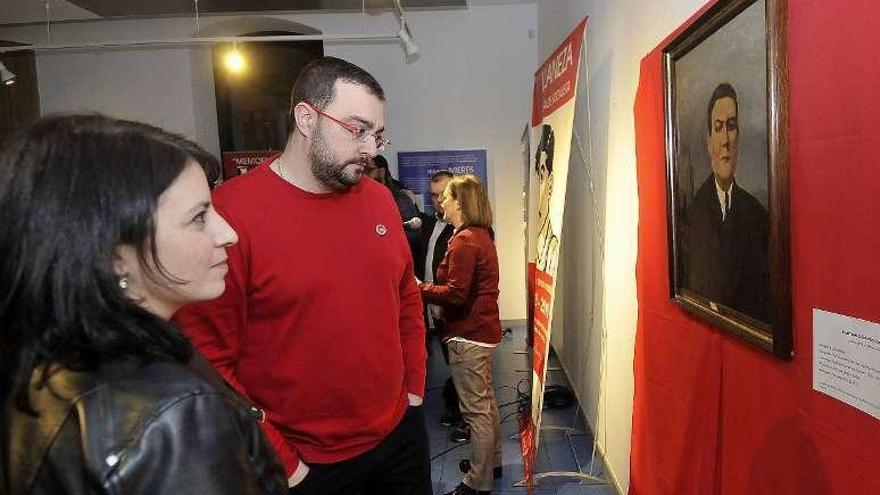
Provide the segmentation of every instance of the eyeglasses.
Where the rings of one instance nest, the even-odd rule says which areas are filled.
[[[390,144],[390,140],[384,137],[370,131],[364,127],[342,121],[318,109],[316,105],[306,100],[302,102],[312,109],[320,115],[329,119],[342,127],[346,130],[350,132],[354,139],[363,143],[367,143],[372,138],[378,151],[382,151]]]

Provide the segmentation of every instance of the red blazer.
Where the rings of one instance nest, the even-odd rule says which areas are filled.
[[[498,344],[501,339],[501,329],[498,306],[499,265],[495,246],[487,228],[472,226],[457,231],[450,240],[446,254],[437,271],[434,283],[422,284],[421,291],[424,301],[444,307],[444,324],[441,336],[444,340],[453,337],[460,337],[474,341],[492,344]]]

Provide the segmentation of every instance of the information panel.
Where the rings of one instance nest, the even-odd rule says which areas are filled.
[[[880,420],[880,324],[817,309],[813,310],[813,389],[837,399]]]

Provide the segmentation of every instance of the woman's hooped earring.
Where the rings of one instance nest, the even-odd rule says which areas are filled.
[[[128,281],[127,277],[124,276],[120,278],[118,282],[119,286],[122,290],[126,290],[128,287]]]

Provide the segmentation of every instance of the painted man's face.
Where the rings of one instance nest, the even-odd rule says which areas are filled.
[[[707,149],[716,180],[721,186],[726,188],[733,180],[736,169],[738,157],[738,131],[737,104],[732,97],[725,97],[717,100],[712,108],[710,128],[707,133]]]

